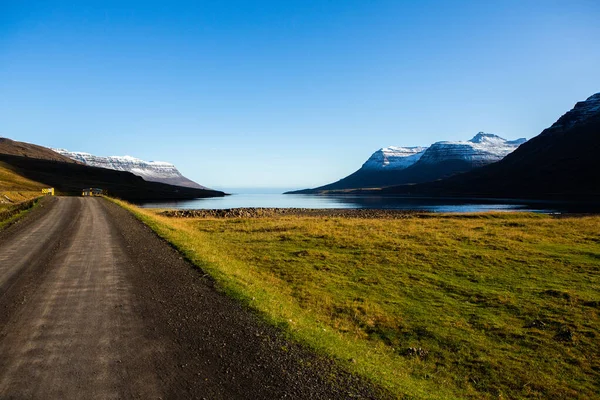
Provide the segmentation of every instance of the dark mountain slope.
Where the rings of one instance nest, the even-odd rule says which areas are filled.
[[[352,174],[336,182],[313,189],[307,189],[289,192],[291,194],[300,194],[323,193],[334,190],[341,190],[357,188],[378,188],[395,185],[426,182],[450,176],[473,169],[472,163],[462,160],[445,160],[434,164],[416,164],[401,170],[376,170],[360,169]]]
[[[549,128],[536,137],[523,144],[519,148],[499,162],[459,175],[444,180],[416,185],[406,185],[387,188],[381,192],[388,194],[435,196],[489,197],[600,201],[600,92],[579,103]]]

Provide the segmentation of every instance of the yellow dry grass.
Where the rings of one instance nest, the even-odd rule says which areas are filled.
[[[7,208],[11,205],[32,199],[41,195],[41,189],[46,187],[46,185],[25,178],[14,172],[4,163],[0,162],[0,211]]]

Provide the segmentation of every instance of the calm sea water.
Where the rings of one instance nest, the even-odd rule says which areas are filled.
[[[238,193],[226,197],[178,201],[142,203],[141,207],[152,208],[204,209],[221,209],[251,207],[286,208],[314,208],[318,209],[335,208],[358,208],[418,210],[434,212],[460,212],[458,213],[493,211],[527,211],[548,213],[565,211],[560,207],[515,200],[508,202],[504,200],[462,200],[458,201],[451,199],[421,199],[380,196],[353,196],[349,195],[339,196],[309,195],[284,195],[280,193]]]

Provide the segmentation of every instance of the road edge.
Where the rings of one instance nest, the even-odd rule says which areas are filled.
[[[329,361],[343,373],[353,376],[363,382],[365,386],[369,388],[378,399],[393,399],[397,397],[389,389],[366,376],[350,369],[345,364],[344,360],[338,358],[323,349],[316,347],[296,336],[292,330],[288,330],[286,326],[281,324],[262,311],[253,307],[250,300],[241,294],[227,288],[221,286],[218,280],[214,277],[200,265],[193,260],[186,256],[185,252],[158,232],[152,225],[148,223],[147,217],[136,210],[136,206],[120,199],[116,199],[106,196],[102,196],[108,201],[115,204],[130,213],[145,226],[159,239],[172,248],[189,264],[198,272],[202,275],[203,280],[216,290],[253,314],[260,322],[265,324],[279,333],[283,339]]]
[[[12,207],[6,210],[0,212],[0,232],[6,229],[24,217],[33,209],[39,205],[44,196],[38,196],[38,197],[18,203],[12,205]]]

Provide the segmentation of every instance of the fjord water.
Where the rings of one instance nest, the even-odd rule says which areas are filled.
[[[229,191],[232,195],[223,197],[199,199],[180,201],[165,201],[144,203],[140,206],[147,208],[205,209],[254,208],[305,208],[314,209],[349,208],[387,209],[416,210],[434,212],[461,212],[459,213],[494,211],[529,211],[547,213],[560,211],[558,206],[554,207],[517,200],[508,202],[504,200],[482,199],[472,200],[437,199],[355,195],[286,195],[279,193],[263,191],[246,191]]]

